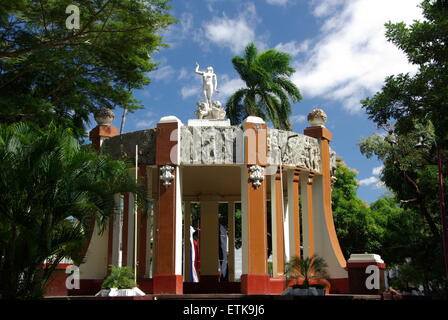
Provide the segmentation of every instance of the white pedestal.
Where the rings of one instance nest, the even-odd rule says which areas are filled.
[[[229,119],[189,119],[188,122],[188,126],[208,126],[221,127],[230,126],[231,124]]]

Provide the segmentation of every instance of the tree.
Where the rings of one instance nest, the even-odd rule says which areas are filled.
[[[412,146],[409,151],[416,149],[417,141],[424,142],[429,153],[426,160],[422,162],[417,158],[408,169],[404,168],[406,157],[399,157],[398,148],[394,148],[396,140],[389,141],[390,147],[383,143],[381,137],[376,137],[364,142],[378,148],[374,153],[378,155],[381,148],[385,147],[386,156],[392,163],[386,166],[389,171],[386,176],[397,178],[388,182],[401,191],[400,200],[418,205],[427,225],[435,238],[439,231],[432,205],[436,201],[434,195],[438,192],[434,188],[438,183],[439,199],[439,219],[442,230],[443,254],[445,258],[445,277],[448,276],[448,219],[446,213],[446,197],[444,193],[445,188],[443,178],[446,174],[442,160],[447,158],[448,135],[446,129],[448,125],[448,115],[446,111],[448,106],[448,50],[447,46],[448,28],[448,0],[423,0],[421,4],[424,19],[408,26],[404,23],[386,23],[386,37],[407,55],[408,61],[417,67],[417,71],[414,75],[409,73],[389,76],[381,91],[361,102],[372,120],[380,127],[391,127],[388,133],[388,139],[395,138],[402,139],[401,145],[406,145],[405,140],[409,140],[407,145]],[[429,141],[414,135],[419,132],[418,125],[425,126],[432,126],[434,138]],[[401,195],[413,193],[413,198],[403,199]],[[435,173],[439,174],[436,179]],[[380,143],[375,143],[375,139]],[[413,153],[418,155],[417,151]]]
[[[248,116],[257,116],[271,122],[278,129],[291,130],[291,125],[288,118],[291,113],[291,100],[294,104],[302,99],[299,89],[293,84],[289,78],[295,71],[290,65],[292,59],[288,54],[272,49],[267,50],[259,54],[255,45],[251,42],[245,49],[244,57],[236,56],[231,60],[235,69],[246,84],[246,88],[242,88],[236,91],[229,99],[226,106],[228,116],[233,124],[239,124],[242,120]]]
[[[149,83],[148,73],[156,68],[157,64],[152,61],[151,54],[164,46],[159,32],[175,21],[168,13],[168,0],[105,0],[101,1],[89,0],[80,0],[76,2],[80,15],[80,29],[68,29],[65,23],[70,14],[64,14],[67,6],[73,4],[72,0],[4,0],[0,9],[0,122],[9,124],[25,120],[32,121],[44,126],[53,121],[65,127],[72,128],[74,134],[78,137],[85,135],[84,128],[92,112],[103,107],[111,108],[120,107],[130,111],[143,106],[132,96],[132,89],[137,89]]]
[[[109,217],[115,212],[114,194],[125,192],[133,192],[139,195],[140,205],[144,205],[142,188],[136,184],[128,172],[128,167],[124,162],[113,160],[106,156],[99,155],[88,146],[81,146],[68,130],[50,124],[49,129],[43,130],[30,123],[19,123],[8,126],[0,125],[0,188],[2,192],[0,199],[0,295],[4,298],[35,298],[41,296],[46,282],[57,265],[64,258],[71,258],[77,265],[83,261],[82,252],[90,226],[94,220],[103,230]],[[45,260],[45,267],[41,268]]]
[[[430,145],[426,147],[416,148],[418,137],[424,137],[429,140],[434,139],[434,130],[431,124],[425,125],[414,123],[414,130],[404,134],[396,134],[394,130],[389,130],[387,134],[375,134],[369,137],[361,139],[359,144],[361,152],[368,158],[375,156],[384,163],[384,167],[381,179],[390,190],[392,190],[404,207],[411,208],[420,213],[427,229],[435,238],[439,239],[440,235],[437,219],[438,211],[438,199],[433,195],[437,194],[437,168],[434,163],[434,146]]]
[[[356,191],[358,187],[358,183],[356,179],[356,172],[350,168],[339,158],[337,161],[337,166],[335,175],[336,179],[332,192],[332,207],[335,226],[341,248],[345,256],[349,257],[351,253],[377,252],[381,249],[381,236],[384,231],[381,226],[377,224],[375,218],[368,205],[356,196]]]
[[[434,145],[416,147],[417,136],[428,140],[435,136],[433,126],[414,123],[414,130],[407,133],[397,134],[393,130],[389,130],[387,134],[376,134],[360,140],[360,151],[369,158],[374,156],[383,161],[384,166],[381,176],[381,180],[393,193],[395,197],[388,199],[381,199],[371,205],[372,212],[377,212],[382,219],[378,220],[383,226],[385,231],[381,241],[382,245],[381,254],[389,264],[404,269],[402,283],[408,274],[418,273],[419,277],[414,279],[413,283],[417,285],[423,285],[427,294],[433,295],[447,289],[443,289],[442,252],[440,240],[440,223],[438,219],[437,178],[437,168],[434,162]]]

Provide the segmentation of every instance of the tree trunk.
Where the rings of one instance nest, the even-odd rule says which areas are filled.
[[[126,119],[127,112],[127,108],[124,108],[123,112],[122,117],[120,128],[120,130],[119,134],[121,135],[123,132]]]

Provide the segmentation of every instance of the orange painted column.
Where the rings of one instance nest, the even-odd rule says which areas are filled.
[[[272,245],[273,267],[273,274],[274,278],[281,278],[284,276],[285,262],[284,234],[284,230],[283,215],[284,215],[283,202],[282,183],[279,169],[276,174],[271,176],[272,181],[271,186],[271,210],[272,232]]]
[[[265,294],[269,292],[269,279],[267,267],[267,232],[266,209],[266,183],[264,173],[264,166],[266,166],[267,136],[266,125],[262,119],[255,117],[248,117],[243,124],[244,134],[245,164],[241,169],[241,191],[242,213],[242,264],[241,289],[242,293],[249,294]]]
[[[312,190],[313,176],[312,172],[308,174],[303,174],[301,178],[301,191],[302,207],[303,247],[303,253],[305,257],[313,256],[315,252],[314,235],[313,210],[313,195]]]
[[[305,129],[304,134],[318,139],[320,145],[321,161],[321,172],[313,177],[312,192],[312,209],[314,229],[317,231],[314,234],[315,253],[324,258],[328,266],[328,270],[330,277],[330,281],[332,284],[332,293],[338,287],[340,288],[339,293],[348,285],[348,274],[346,268],[346,262],[339,244],[334,224],[332,210],[331,181],[330,152],[329,143],[332,139],[332,135],[330,131],[322,126],[313,126]]]
[[[293,223],[293,227],[291,229],[293,237],[293,246],[291,246],[291,252],[297,257],[301,257],[301,252],[300,245],[301,247],[300,230],[300,223],[299,200],[299,192],[300,174],[300,170],[295,170],[293,174],[292,188],[290,196],[292,196],[291,203],[292,201],[292,209],[293,209],[292,213],[293,215],[291,221]]]
[[[180,193],[179,195],[180,184],[178,164],[179,154],[178,141],[181,122],[175,117],[162,117],[157,126],[156,149],[156,164],[159,170],[158,189],[158,208],[156,212],[155,253],[155,267],[153,279],[153,293],[163,293],[182,294],[183,290],[183,278],[181,272],[182,246],[178,243],[182,244],[182,229],[179,230],[179,213],[181,219]],[[180,220],[180,229],[182,224]]]

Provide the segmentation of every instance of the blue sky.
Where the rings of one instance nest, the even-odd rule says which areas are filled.
[[[146,109],[128,115],[125,132],[152,128],[162,116],[175,115],[185,123],[194,116],[195,102],[200,100],[201,78],[194,73],[195,62],[199,63],[202,70],[211,65],[218,76],[219,99],[225,104],[226,98],[243,85],[231,64],[232,57],[241,54],[245,45],[251,41],[255,42],[260,49],[275,48],[289,53],[293,59],[293,65],[298,71],[291,77],[301,91],[304,99],[293,107],[292,121],[296,132],[301,133],[306,126],[306,115],[315,107],[323,108],[328,116],[327,126],[333,133],[332,147],[350,167],[357,170],[360,186],[357,196],[370,203],[386,192],[378,183],[381,163],[375,159],[366,159],[359,151],[357,144],[359,137],[371,135],[377,130],[361,108],[359,101],[379,90],[386,76],[415,70],[400,51],[386,41],[384,23],[388,21],[410,23],[415,19],[421,19],[421,11],[416,0],[255,0],[251,1],[233,0],[172,0],[172,15],[181,20],[163,33],[164,40],[171,46],[153,55],[155,61],[160,63],[159,69],[151,74],[152,83],[143,89],[135,92],[136,97],[141,100]],[[122,110],[117,110],[114,124],[119,127]]]

